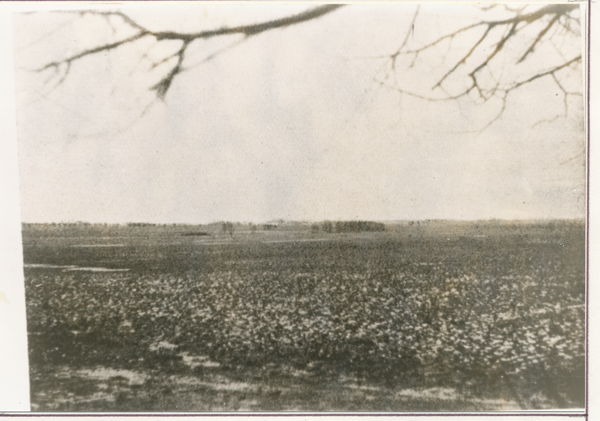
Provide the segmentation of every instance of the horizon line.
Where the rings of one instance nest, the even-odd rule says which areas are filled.
[[[468,219],[438,218],[408,219],[321,219],[317,220],[301,219],[290,219],[276,218],[264,221],[256,222],[257,221],[228,220],[224,219],[207,222],[161,222],[139,221],[134,220],[117,222],[101,221],[94,222],[81,220],[75,221],[40,221],[36,222],[28,221],[21,221],[21,224],[67,224],[114,225],[142,224],[155,225],[205,225],[218,224],[228,222],[236,224],[261,224],[284,223],[306,223],[341,222],[360,221],[384,223],[421,222],[458,222],[462,223],[477,222],[540,222],[563,221],[569,221],[586,222],[586,216],[581,217],[572,217],[568,218],[564,217],[548,218],[491,218]]]

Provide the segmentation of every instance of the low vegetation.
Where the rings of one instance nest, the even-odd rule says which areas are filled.
[[[272,386],[305,382],[322,387],[350,378],[359,387],[377,387],[387,391],[445,388],[466,397],[503,399],[517,403],[520,408],[580,407],[584,405],[585,328],[585,253],[583,225],[566,223],[549,232],[532,227],[486,236],[450,236],[415,231],[409,237],[387,232],[331,238],[331,234],[303,242],[240,241],[212,246],[177,235],[158,237],[151,247],[130,242],[119,247],[81,248],[55,240],[52,246],[32,243],[24,245],[26,263],[51,264],[55,267],[25,267],[33,402],[41,409],[74,407],[51,405],[48,389],[61,383],[54,366],[75,370],[97,367],[154,373],[152,376],[189,375],[201,380],[218,372],[233,379],[248,373]],[[358,396],[344,405],[323,408],[314,397],[295,403],[300,410],[404,410],[469,409],[465,405],[415,406],[368,401]],[[141,400],[130,394],[110,410],[143,410],[151,399]],[[289,407],[270,396],[252,406],[252,410],[281,410]],[[123,269],[127,272],[68,270],[69,265]],[[160,410],[176,410],[182,407],[165,405]],[[76,408],[99,408],[81,404]],[[216,405],[201,408],[222,408]]]

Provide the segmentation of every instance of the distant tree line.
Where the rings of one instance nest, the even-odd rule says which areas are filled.
[[[233,236],[235,228],[234,229],[234,224],[231,222],[225,222],[223,223],[222,224],[222,230],[224,234],[229,234],[227,235]]]
[[[311,227],[313,232],[317,232],[321,230],[324,232],[331,233],[338,232],[336,233],[357,232],[380,232],[386,230],[385,224],[379,222],[369,221],[325,221],[320,224],[315,224]]]

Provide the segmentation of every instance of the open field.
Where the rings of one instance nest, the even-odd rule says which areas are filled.
[[[229,236],[215,227],[25,226],[23,232],[33,410],[46,411],[470,411],[549,408],[579,408],[584,406],[585,330],[585,235],[583,223],[557,222],[538,224],[395,224],[383,232],[327,233],[304,226],[283,226],[263,231],[237,229]]]

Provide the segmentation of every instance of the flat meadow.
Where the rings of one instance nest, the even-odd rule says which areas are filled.
[[[531,409],[582,408],[585,404],[585,224],[577,221],[464,223],[434,221],[388,224],[383,232],[328,233],[305,224],[284,224],[263,230],[240,224],[227,232],[219,226],[24,225],[23,238],[32,410],[45,411],[484,411]]]

